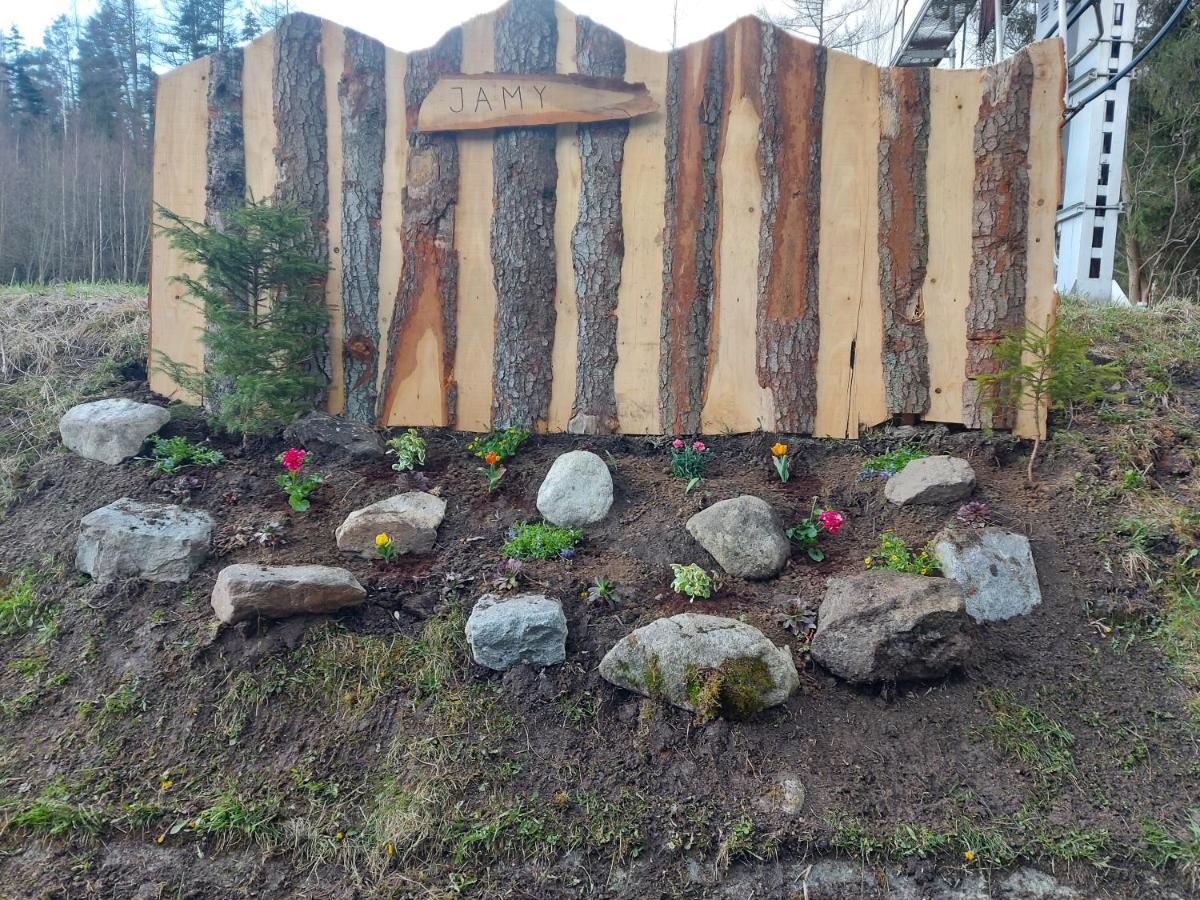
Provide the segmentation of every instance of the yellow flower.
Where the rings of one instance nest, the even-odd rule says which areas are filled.
[[[165,840],[166,834],[161,834],[155,839],[157,844],[163,844]]]
[[[390,536],[386,533],[378,533],[375,539],[376,546],[382,547],[392,542]]]
[[[386,853],[388,857],[393,856],[395,852],[395,848],[393,842],[388,842],[385,846]]]
[[[973,851],[968,849],[964,853],[964,858],[969,862],[975,860],[975,855]]]
[[[868,566],[872,566],[873,559],[870,555],[864,558],[864,564]]]
[[[339,831],[336,835],[336,840],[340,841],[344,839],[344,833]]]
[[[788,445],[781,442],[776,442],[771,448],[772,455],[776,457],[784,457],[788,452]]]

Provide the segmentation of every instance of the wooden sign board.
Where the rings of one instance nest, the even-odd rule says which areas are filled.
[[[421,105],[416,130],[424,132],[441,132],[631,119],[659,109],[644,84],[573,74],[548,74],[540,75],[487,73],[478,75],[456,75],[439,79]]]

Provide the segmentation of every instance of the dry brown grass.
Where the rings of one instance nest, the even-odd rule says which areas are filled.
[[[84,399],[98,395],[113,383],[117,370],[126,362],[145,358],[148,321],[145,286],[133,284],[72,284],[0,287],[0,509],[10,502],[22,473],[40,456],[58,446],[57,421],[65,410]]]

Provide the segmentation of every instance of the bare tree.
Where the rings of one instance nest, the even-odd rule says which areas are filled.
[[[890,26],[886,0],[785,0],[780,10],[776,11],[760,6],[758,16],[780,27],[812,39],[822,46],[847,52],[870,59],[876,55],[876,46],[886,34]]]

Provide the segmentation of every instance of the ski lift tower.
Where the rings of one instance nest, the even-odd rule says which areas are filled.
[[[1076,292],[1093,301],[1106,303],[1125,297],[1112,280],[1121,200],[1121,177],[1125,150],[1129,84],[1126,77],[1077,112],[1063,128],[1063,191],[1057,222],[1056,287],[1060,293]],[[1037,0],[1035,35],[1039,39],[1057,36],[1066,25],[1067,85],[1066,104],[1069,110],[1102,85],[1131,60],[1139,0]],[[955,68],[963,66],[970,39],[968,20],[977,2],[993,8],[981,11],[986,22],[994,22],[999,35],[997,61],[1002,57],[1005,18],[1017,0],[899,0],[897,17],[888,37],[888,52],[892,66],[938,66]]]

